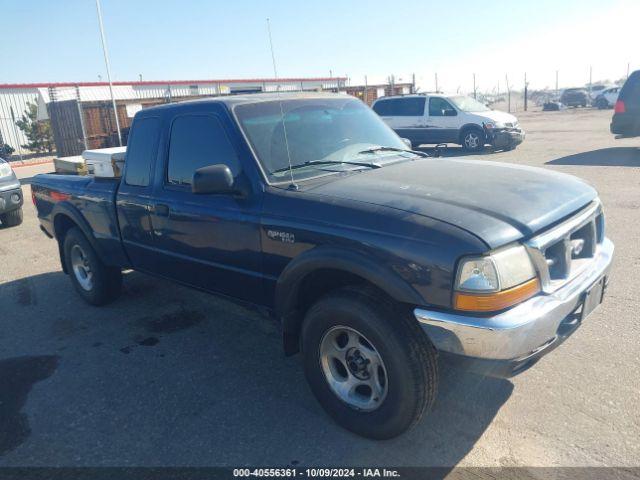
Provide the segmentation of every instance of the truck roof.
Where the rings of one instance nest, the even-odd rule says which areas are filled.
[[[346,99],[353,98],[346,95],[327,92],[271,92],[269,93],[260,93],[222,96],[183,101],[169,103],[144,109],[145,112],[160,109],[175,108],[187,104],[220,103],[224,104],[231,108],[236,105],[241,104],[248,104],[265,102],[283,100],[302,99],[321,98],[342,98]]]

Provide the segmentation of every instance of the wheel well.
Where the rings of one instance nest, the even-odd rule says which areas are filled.
[[[68,230],[78,225],[68,216],[64,214],[57,214],[54,220],[54,229],[55,235],[58,240],[62,242]]]
[[[379,295],[392,299],[387,293],[363,277],[344,270],[325,268],[309,272],[301,281],[296,289],[295,306],[294,310],[288,313],[284,319],[284,346],[286,355],[291,355],[299,351],[299,335],[302,322],[309,308],[320,299],[330,292],[349,286],[357,286],[374,291]]]
[[[467,132],[471,130],[476,130],[484,135],[484,130],[478,125],[472,124],[468,124],[464,126],[463,126],[460,131],[460,136],[459,140],[461,144],[464,142],[464,137]]]
[[[63,271],[67,273],[66,263],[65,259],[64,248],[64,240],[67,233],[70,229],[77,226],[73,219],[68,216],[64,214],[57,214],[54,219],[54,230],[55,236],[58,242],[59,253]]]

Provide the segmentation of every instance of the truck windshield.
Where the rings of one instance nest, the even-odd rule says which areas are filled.
[[[474,99],[470,97],[466,96],[454,96],[449,98],[456,106],[460,110],[466,112],[480,112],[491,111],[488,107]]]
[[[296,98],[237,105],[234,111],[241,127],[252,146],[269,180],[275,183],[289,179],[289,155],[291,161],[293,176],[298,180],[332,172],[366,168],[369,163],[375,168],[387,162],[397,161],[399,157],[414,157],[400,138],[371,110],[358,100],[347,97],[343,98]]]

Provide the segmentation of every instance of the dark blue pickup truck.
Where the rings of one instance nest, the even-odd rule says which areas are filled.
[[[360,101],[342,94],[266,94],[207,99],[144,109],[136,114],[129,138],[122,179],[104,179],[87,176],[38,175],[31,186],[43,231],[58,241],[62,267],[83,299],[98,306],[116,298],[122,282],[121,270],[130,268],[268,308],[281,322],[286,354],[302,352],[307,380],[322,406],[345,428],[373,438],[391,438],[416,423],[436,399],[439,355],[492,375],[511,376],[526,369],[570,335],[602,300],[614,246],[605,236],[602,206],[594,189],[574,177],[539,169],[474,160],[429,158],[424,153],[407,150],[406,144]]]

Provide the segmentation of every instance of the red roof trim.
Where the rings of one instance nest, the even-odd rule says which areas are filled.
[[[273,83],[277,81],[281,82],[334,81],[346,81],[347,77],[319,77],[317,78],[282,78],[278,79],[270,78],[242,79],[224,79],[202,80],[180,80],[134,81],[130,82],[122,81],[113,82],[113,86],[125,86],[170,85],[214,84],[231,83],[259,83],[266,82]],[[0,84],[0,89],[29,88],[69,87],[86,87],[109,86],[108,82],[61,82],[57,83],[33,83],[11,84]]]

